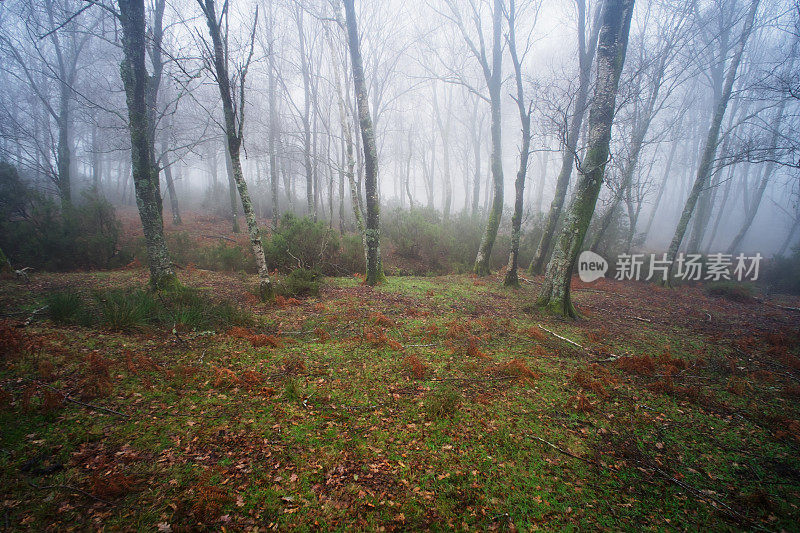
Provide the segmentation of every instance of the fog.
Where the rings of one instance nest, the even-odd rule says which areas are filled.
[[[410,2],[356,2],[368,102],[376,135],[380,202],[385,208],[433,207],[446,219],[462,214],[486,220],[493,195],[490,93],[480,56],[492,67],[492,2],[480,0],[414,0]],[[292,0],[264,2],[238,0],[218,9],[237,118],[241,123],[241,163],[258,218],[270,219],[276,211],[310,215],[343,230],[355,230],[343,126],[353,129],[355,188],[364,188],[364,162],[341,6],[337,2]],[[713,113],[744,30],[751,2],[743,0],[687,1],[636,2],[619,88],[604,181],[584,246],[609,252],[666,252],[698,173]],[[0,6],[0,158],[16,166],[26,182],[55,199],[80,201],[81,191],[93,187],[116,206],[135,206],[125,93],[120,76],[123,33],[112,2],[6,0]],[[798,68],[798,6],[784,1],[761,1],[746,40],[713,153],[710,171],[680,248],[692,252],[788,253],[798,240]],[[223,114],[206,21],[198,3],[186,0],[146,1],[148,71],[153,74],[155,45],[164,64],[152,117],[166,219],[173,208],[231,217],[231,198],[242,209],[232,189]],[[596,1],[516,1],[515,41],[520,61],[524,106],[531,111],[530,142],[522,215],[522,233],[540,229],[550,213],[574,115],[584,116],[574,148],[564,208],[568,205],[586,153],[588,109],[592,104],[596,65],[590,63],[588,97],[581,110],[575,107],[580,84],[579,45],[589,50],[600,11]],[[500,113],[504,206],[498,233],[509,234],[522,141],[515,75],[509,44],[508,1],[501,22]],[[163,42],[153,45],[154,14],[163,8]],[[170,198],[166,173],[175,184]],[[270,161],[270,131],[276,158]],[[271,116],[270,87],[276,108]]]

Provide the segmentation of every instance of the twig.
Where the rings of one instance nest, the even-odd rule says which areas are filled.
[[[58,489],[71,491],[76,492],[100,502],[104,503],[108,505],[115,506],[112,502],[108,501],[79,488],[69,485],[37,485],[27,480],[26,479],[27,484],[32,487],[38,490]]]
[[[22,327],[26,327],[29,326],[37,314],[48,308],[47,304],[44,306],[34,310],[23,324]]]
[[[587,351],[583,346],[574,341],[555,333],[552,331],[544,327],[540,324],[537,324],[537,327],[554,336],[566,342],[579,348],[584,351]]]
[[[530,435],[529,436],[533,439],[547,445],[548,446],[563,454],[585,462],[591,464],[598,464],[591,460],[568,451],[564,449],[559,447],[554,444],[539,437]]]
[[[631,316],[632,319],[648,323],[649,323],[653,322],[649,319],[641,317],[635,316]]]
[[[114,410],[109,408],[104,407],[88,403],[82,402],[73,398],[68,394],[41,381],[41,380],[25,378],[28,381],[37,383],[42,386],[52,390],[62,395],[64,400],[89,409],[101,411],[116,415],[125,418],[131,418],[131,416]]]

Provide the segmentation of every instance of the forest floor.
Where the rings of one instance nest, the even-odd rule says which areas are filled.
[[[0,306],[7,318],[0,328],[0,529],[51,531],[82,530],[368,530],[469,529],[494,530],[577,529],[797,530],[800,511],[800,316],[797,298],[736,301],[708,296],[700,287],[660,288],[646,283],[605,281],[575,286],[575,300],[584,318],[573,322],[540,313],[534,306],[538,278],[515,290],[501,288],[501,277],[395,277],[374,290],[353,278],[327,279],[320,297],[263,304],[253,296],[255,276],[188,269],[180,272],[181,280],[214,300],[231,299],[252,314],[252,324],[211,331],[141,325],[126,331],[57,325],[40,312],[44,296],[55,291],[90,291],[105,288],[145,287],[147,272],[137,268],[106,272],[32,275],[30,282],[0,281]]]

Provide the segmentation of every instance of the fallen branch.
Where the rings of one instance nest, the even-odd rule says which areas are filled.
[[[72,403],[89,409],[101,411],[116,415],[125,418],[131,418],[131,416],[114,410],[109,408],[104,407],[80,401],[73,398],[68,394],[39,380],[26,378],[27,381],[37,383],[41,386],[45,387],[58,393],[63,396],[64,401]]]
[[[544,327],[540,324],[537,324],[537,327],[550,334],[574,346],[587,353],[593,353],[583,346],[576,342],[570,339],[560,335]],[[612,353],[608,353],[609,357],[602,359],[595,360],[594,362],[608,362],[615,361],[621,357]]]
[[[544,327],[540,324],[537,324],[537,327],[550,334],[584,351],[587,351],[583,346],[576,342],[572,340],[558,334]]]
[[[30,325],[37,314],[47,309],[49,307],[46,305],[44,306],[34,310],[23,324],[22,327],[26,327]]]
[[[39,490],[46,490],[53,489],[66,490],[78,493],[108,505],[113,506],[115,505],[112,502],[108,501],[77,487],[69,485],[37,485],[31,482],[26,480],[27,484],[33,488]]]
[[[528,435],[533,439],[547,445],[548,446],[563,454],[585,462],[591,464],[597,464],[597,463],[586,458],[573,453],[569,451],[559,447],[554,444],[539,437]]]

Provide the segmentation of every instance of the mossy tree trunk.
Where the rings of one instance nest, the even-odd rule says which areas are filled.
[[[352,66],[357,108],[364,151],[366,210],[365,236],[367,248],[367,261],[366,284],[375,285],[385,281],[385,277],[380,256],[379,200],[378,187],[378,168],[377,147],[364,76],[363,65],[360,49],[356,17],[354,6],[354,0],[343,0],[350,55]]]
[[[474,266],[474,273],[480,276],[484,276],[490,274],[490,262],[491,254],[498,230],[503,208],[503,196],[504,190],[502,160],[501,102],[502,74],[502,56],[501,25],[504,7],[502,0],[494,0],[492,17],[493,27],[492,64],[490,68],[482,49],[479,56],[490,95],[491,121],[491,170],[493,181],[493,199],[489,213],[486,227],[479,247]]]
[[[717,101],[695,180],[682,212],[667,253],[672,267],[701,193],[705,190],[713,169],[721,126],[737,75],[737,71],[748,39],[753,27],[756,14],[760,0],[752,0],[749,10],[746,16],[736,50],[727,71],[722,92]]]
[[[522,144],[520,150],[519,168],[517,172],[515,183],[515,206],[512,218],[511,249],[509,257],[508,268],[503,285],[515,287],[519,286],[518,272],[518,260],[521,231],[521,224],[523,211],[524,191],[530,148],[531,133],[530,128],[532,103],[526,107],[522,77],[522,68],[521,61],[518,55],[516,45],[516,19],[515,0],[510,0],[508,12],[508,40],[509,50],[514,68],[517,95],[515,99],[520,116],[522,135]]]
[[[585,0],[577,0],[578,14],[578,47],[579,69],[579,84],[569,128],[565,134],[561,168],[557,178],[554,196],[543,227],[542,236],[528,270],[533,274],[542,274],[549,254],[556,231],[556,227],[562,212],[568,190],[576,155],[578,140],[586,108],[589,90],[591,68],[596,50],[598,32],[600,27],[599,20],[599,12],[595,15],[591,33],[587,43],[585,34],[586,18],[586,7]],[[603,3],[598,1],[598,9]]]
[[[142,223],[148,256],[151,284],[156,288],[166,287],[175,284],[177,280],[170,260],[163,233],[163,225],[158,184],[159,170],[154,164],[149,132],[147,96],[149,77],[145,66],[146,44],[146,32],[144,0],[119,0],[120,17],[123,33],[122,45],[124,56],[121,66],[121,76],[126,94],[131,142],[131,153],[132,169],[137,205]]]
[[[587,136],[587,152],[583,162],[575,193],[566,214],[563,228],[556,242],[554,253],[547,267],[545,278],[537,304],[565,316],[575,317],[576,313],[571,301],[570,284],[575,263],[583,244],[602,184],[607,163],[616,98],[620,77],[625,58],[634,0],[607,0],[603,8],[597,51],[597,70],[594,96],[590,109]]]
[[[248,68],[253,55],[255,34],[258,17],[257,7],[253,18],[254,23],[250,39],[249,57],[236,75],[238,83],[238,116],[234,110],[234,95],[231,85],[220,26],[221,18],[217,19],[214,0],[197,0],[204,14],[212,41],[213,62],[217,84],[220,92],[223,108],[225,131],[233,178],[239,193],[247,226],[248,233],[260,280],[259,292],[262,299],[271,298],[273,294],[273,288],[270,280],[258,225],[242,169],[240,155],[245,114],[245,85]],[[225,2],[223,10],[227,9],[229,3]]]

